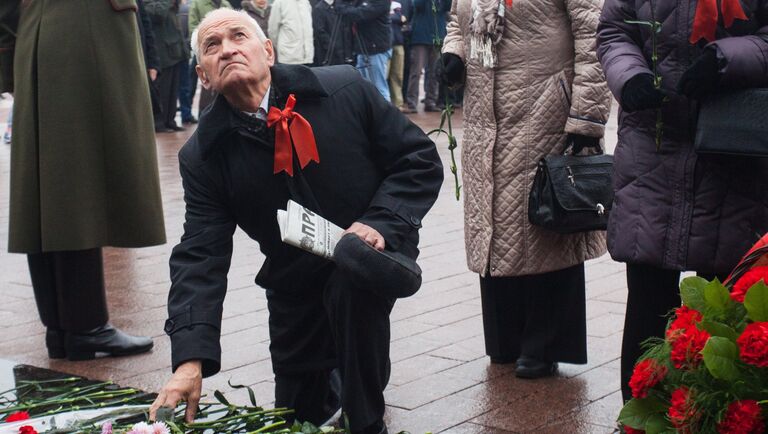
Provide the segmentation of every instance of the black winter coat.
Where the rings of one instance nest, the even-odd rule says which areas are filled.
[[[351,21],[334,12],[329,4],[321,0],[314,5],[312,15],[314,42],[315,49],[314,60],[315,65],[322,66],[349,64],[355,64],[354,57],[353,32]],[[331,56],[327,55],[332,48]],[[335,33],[334,28],[338,26]],[[337,0],[341,2],[346,0]]]
[[[357,45],[358,54],[378,54],[389,50],[392,46],[391,40],[390,7],[391,0],[356,0],[350,3],[341,1],[335,2],[334,7],[337,13],[354,23],[354,30],[359,37]]]
[[[312,124],[321,163],[311,163],[304,169],[294,168],[294,178],[283,173],[273,174],[274,140],[265,123],[236,112],[221,95],[201,117],[198,129],[178,154],[186,207],[184,234],[172,253],[170,263],[172,282],[168,305],[169,317],[165,330],[171,336],[173,369],[186,360],[203,360],[203,376],[214,375],[220,368],[220,325],[232,250],[232,235],[237,226],[258,242],[267,259],[256,277],[256,284],[272,290],[315,283],[334,263],[281,242],[275,213],[291,198],[345,229],[356,221],[372,226],[384,236],[387,248],[416,258],[420,221],[435,202],[443,177],[443,170],[435,145],[421,130],[381,97],[373,85],[366,81],[350,65],[309,69],[298,65],[279,65],[272,68],[271,105],[284,106],[287,95],[296,94],[295,110]]]

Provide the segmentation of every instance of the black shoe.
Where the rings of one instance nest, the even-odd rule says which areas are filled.
[[[155,127],[155,132],[158,133],[165,133],[172,132],[173,130],[169,128],[165,127]]]
[[[74,333],[68,333],[66,337],[66,355],[69,361],[86,360],[90,360],[95,358],[97,353],[105,353],[111,356],[123,356],[143,353],[149,351],[153,346],[153,341],[149,337],[131,336],[115,328],[109,324],[105,325],[86,332]]]
[[[524,356],[522,356],[517,360],[515,372],[516,377],[527,379],[534,379],[546,377],[554,375],[558,368],[558,363],[556,362],[543,361]]]
[[[49,358],[54,359],[62,359],[66,357],[65,344],[65,332],[58,329],[47,328],[46,333],[46,345]]]
[[[191,118],[185,119],[182,120],[182,124],[196,124],[198,123],[198,119],[193,116]]]
[[[185,128],[178,125],[174,123],[174,124],[166,126],[169,128],[169,129],[176,132],[183,131],[185,130]]]
[[[434,105],[430,104],[431,105],[425,105],[424,110],[426,112],[438,112],[442,111],[441,109]]]

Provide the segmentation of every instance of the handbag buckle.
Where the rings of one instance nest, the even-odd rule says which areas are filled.
[[[605,209],[603,205],[601,203],[597,203],[596,207],[597,211],[597,213],[599,216],[603,216],[605,213]]]
[[[574,187],[576,186],[575,179],[574,175],[570,166],[566,166],[566,169],[568,173],[568,178],[572,186]]]

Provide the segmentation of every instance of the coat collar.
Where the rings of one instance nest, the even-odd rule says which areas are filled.
[[[214,101],[201,115],[196,134],[202,160],[206,160],[222,141],[225,138],[240,129],[257,130],[265,128],[264,122],[244,115],[230,105],[223,95],[219,94]],[[327,92],[310,68],[302,65],[291,65],[279,64],[270,68],[271,78],[270,106],[282,107],[289,94],[294,94],[299,102],[308,99],[314,99],[328,97]]]

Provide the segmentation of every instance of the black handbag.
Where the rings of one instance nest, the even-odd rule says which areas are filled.
[[[702,102],[699,113],[694,144],[694,148],[697,153],[708,154],[721,154],[762,157],[768,157],[768,88],[753,88],[742,90],[720,93],[711,96]]]
[[[569,155],[550,155],[540,160],[529,196],[528,214],[530,223],[552,231],[564,234],[606,229],[614,194],[612,184],[613,156],[604,154],[592,155]]]

